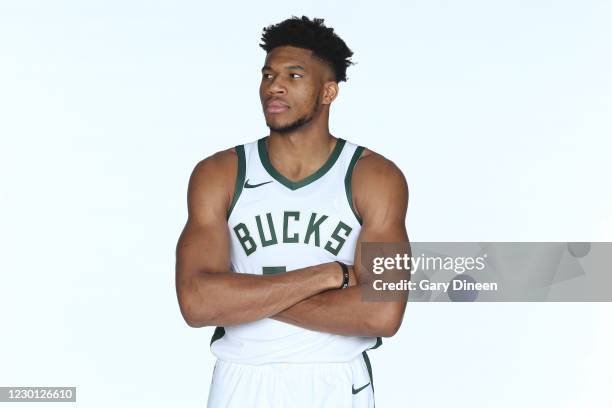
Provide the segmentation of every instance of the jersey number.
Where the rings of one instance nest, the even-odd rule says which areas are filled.
[[[262,266],[262,271],[263,275],[268,275],[286,272],[286,266],[264,266],[263,268]]]

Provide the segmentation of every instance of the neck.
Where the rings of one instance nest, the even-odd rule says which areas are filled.
[[[297,181],[314,173],[327,161],[336,144],[336,138],[327,131],[321,132],[316,132],[300,129],[290,134],[280,134],[272,131],[267,139],[267,150],[270,161],[276,170],[290,180]]]

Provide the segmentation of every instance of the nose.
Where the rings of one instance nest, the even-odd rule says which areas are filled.
[[[280,77],[281,76],[276,76],[275,78],[267,83],[266,94],[270,95],[281,94],[285,94],[286,92],[286,87],[285,87],[283,82]]]

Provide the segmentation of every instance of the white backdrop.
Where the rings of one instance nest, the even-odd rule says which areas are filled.
[[[175,244],[186,219],[186,183],[195,163],[214,152],[267,134],[257,92],[265,53],[258,45],[263,27],[294,15],[325,18],[356,54],[331,111],[331,133],[366,146],[394,160],[405,173],[411,191],[407,225],[411,241],[612,241],[611,136],[612,126],[612,4],[605,1],[510,1],[310,2],[295,6],[284,1],[211,3],[159,1],[0,1],[0,345],[0,386],[77,386],[78,407],[204,407],[214,361],[208,347],[213,328],[192,329],[183,322],[177,304],[174,283]],[[378,407],[610,407],[611,351],[610,304],[458,304],[410,303],[400,332],[371,353]]]

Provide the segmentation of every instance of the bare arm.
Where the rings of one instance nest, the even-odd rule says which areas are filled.
[[[405,291],[402,301],[386,302],[380,301],[362,302],[362,292],[364,285],[371,285],[371,276],[361,269],[361,242],[408,242],[405,221],[408,199],[408,189],[404,177],[399,169],[391,162],[376,154],[371,154],[358,161],[353,174],[353,193],[354,201],[363,221],[362,227],[356,246],[354,268],[359,284],[342,290],[332,290],[321,293],[304,300],[274,316],[278,320],[313,330],[345,335],[366,336],[381,336],[388,337],[394,335],[400,327],[405,309],[408,295]]]
[[[186,322],[192,327],[232,325],[253,321],[272,316],[302,300],[326,290],[341,286],[342,276],[336,263],[329,263],[301,269],[278,275],[258,275],[230,272],[230,240],[227,224],[226,213],[230,204],[237,170],[235,151],[229,150],[214,155],[200,162],[195,168],[190,179],[188,193],[188,220],[178,241],[176,252],[176,289],[181,312]]]

